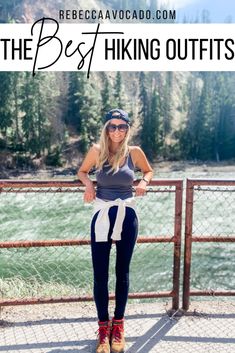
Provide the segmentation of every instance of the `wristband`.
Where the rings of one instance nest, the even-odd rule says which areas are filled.
[[[144,177],[141,179],[147,183],[147,186],[149,184],[149,180]]]

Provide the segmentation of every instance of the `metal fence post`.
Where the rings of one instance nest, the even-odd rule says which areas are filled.
[[[183,308],[184,310],[188,310],[189,306],[190,288],[190,277],[191,263],[192,241],[192,236],[193,214],[193,204],[194,188],[194,184],[188,179],[187,178],[186,191],[186,202],[185,229],[185,235],[184,258],[184,268],[183,291]]]
[[[176,185],[175,200],[175,212],[174,235],[174,255],[173,278],[173,290],[174,294],[172,302],[172,309],[176,311],[179,307],[179,300],[180,278],[180,271],[181,249],[181,237],[182,215],[182,201],[183,185],[183,181],[178,181],[180,182]]]

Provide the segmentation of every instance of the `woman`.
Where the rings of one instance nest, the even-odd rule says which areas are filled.
[[[84,194],[84,202],[94,202],[95,210],[91,225],[91,245],[94,276],[94,299],[97,307],[99,331],[96,353],[107,353],[111,351],[116,353],[123,352],[125,343],[124,334],[124,314],[128,296],[129,282],[129,267],[138,231],[138,221],[135,210],[134,199],[132,193],[132,187],[134,179],[134,168],[139,167],[143,173],[143,177],[136,187],[135,196],[145,196],[146,188],[152,177],[153,173],[144,153],[139,146],[127,146],[130,134],[130,121],[127,113],[120,109],[114,109],[106,114],[105,121],[100,140],[100,144],[91,147],[78,172],[78,177],[86,187]],[[115,310],[113,320],[109,321],[108,304],[108,280],[109,258],[111,246],[115,242],[116,247],[116,278],[115,301]],[[97,189],[95,190],[93,183],[87,175],[92,166],[96,166]]]

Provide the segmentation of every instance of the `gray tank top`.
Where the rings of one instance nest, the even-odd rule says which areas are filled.
[[[126,199],[133,196],[132,191],[132,187],[135,175],[134,174],[134,165],[130,154],[129,152],[124,163],[114,175],[113,172],[108,173],[111,167],[108,162],[105,162],[102,169],[96,172],[97,188],[96,197],[105,200],[114,200],[118,198],[122,199]]]

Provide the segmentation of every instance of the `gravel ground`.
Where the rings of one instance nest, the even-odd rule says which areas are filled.
[[[125,329],[127,344],[125,353],[187,353],[191,352],[222,353],[235,353],[235,301],[220,300],[209,302],[192,302],[188,313],[180,311],[174,313],[170,312],[170,303],[161,302],[144,304],[130,303],[127,308],[125,322]],[[94,303],[74,303],[71,304],[34,305],[3,308],[1,312],[0,339],[0,352],[23,353],[95,353],[97,324]],[[112,303],[110,312],[114,311]]]

